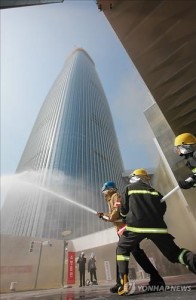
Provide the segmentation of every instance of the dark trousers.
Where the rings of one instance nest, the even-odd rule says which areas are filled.
[[[125,231],[121,237],[118,243],[117,250],[117,255],[129,256],[131,252],[132,253],[136,253],[134,252],[138,250],[139,244],[143,239],[147,238],[153,241],[153,242],[159,249],[166,258],[173,263],[178,262],[178,257],[182,251],[183,249],[179,248],[174,242],[174,238],[172,235],[168,234],[157,234],[152,233],[144,234],[140,234],[128,231]],[[119,273],[126,274],[128,274],[128,267],[129,261],[120,260],[116,263],[118,263]],[[145,267],[144,267],[140,264],[144,270],[146,273]],[[145,260],[143,264],[144,266],[145,264]]]
[[[90,279],[92,283],[93,281],[93,276],[94,278],[94,279],[97,283],[96,269],[91,269],[90,272]]]
[[[132,254],[136,261],[147,274],[149,274],[151,279],[155,279],[159,277],[159,278],[161,277],[159,273],[152,263],[151,262],[143,250],[143,249],[140,248],[138,244],[136,248],[136,249],[132,251]],[[120,284],[120,279],[118,262],[116,260],[116,283],[119,284]],[[127,271],[128,269],[128,263],[127,265]],[[125,273],[128,274],[128,273],[129,272]]]
[[[82,270],[79,271],[80,275],[80,286],[85,286],[85,270],[86,269]]]

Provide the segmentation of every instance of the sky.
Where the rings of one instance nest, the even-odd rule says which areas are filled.
[[[76,48],[81,47],[87,52],[95,63],[95,67],[105,92],[111,111],[125,170],[132,170],[136,168],[154,168],[158,161],[158,154],[153,139],[153,134],[143,113],[153,102],[152,96],[112,28],[103,13],[99,11],[95,0],[66,0],[62,3],[27,7],[7,9],[1,10],[1,172],[2,176],[14,174],[18,165],[31,131],[40,109],[54,81],[63,67],[65,60]]]

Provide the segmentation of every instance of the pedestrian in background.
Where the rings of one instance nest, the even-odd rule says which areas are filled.
[[[80,287],[85,286],[85,272],[86,258],[84,252],[81,252],[81,253],[77,261],[77,262],[79,265],[80,282],[79,288]]]
[[[92,284],[97,284],[95,285],[99,284],[97,282],[96,265],[96,259],[94,253],[91,253],[90,259],[88,261],[88,272],[90,272],[90,280]]]

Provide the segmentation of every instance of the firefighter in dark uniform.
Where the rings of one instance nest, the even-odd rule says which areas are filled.
[[[186,266],[191,271],[196,274],[196,254],[194,254],[190,251],[186,249],[182,249],[175,244],[173,236],[168,233],[166,224],[163,218],[166,210],[166,206],[165,202],[160,202],[162,195],[150,186],[150,179],[147,173],[144,169],[136,169],[130,176],[130,184],[126,186],[124,197],[120,210],[120,214],[124,217],[126,217],[126,228],[119,240],[117,248],[117,260],[121,281],[121,286],[118,291],[119,295],[127,294],[129,292],[128,273],[129,256],[138,246],[141,241],[146,238],[151,240],[159,249],[166,258],[173,263],[180,263]]]
[[[175,138],[174,144],[176,152],[178,155],[183,156],[186,161],[186,165],[192,172],[192,173],[187,179],[178,181],[180,187],[183,189],[188,189],[192,187],[196,187],[196,137],[193,135],[189,133],[182,133]]]
[[[108,205],[108,213],[97,213],[100,218],[107,222],[111,222],[113,223],[119,237],[121,236],[126,226],[124,221],[120,215],[120,209],[122,201],[122,197],[118,192],[115,182],[111,181],[105,182],[102,188],[102,192],[106,201]],[[144,251],[140,248],[139,243],[132,253],[133,256],[137,262],[143,269],[146,273],[150,274],[149,286],[165,286],[165,282],[151,262],[146,255]],[[120,286],[121,286],[120,282],[120,278],[118,269],[118,265],[116,265],[116,285],[109,290],[113,293],[117,293]]]

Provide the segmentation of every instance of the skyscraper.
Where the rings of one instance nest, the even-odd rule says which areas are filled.
[[[1,0],[0,3],[0,9],[7,9],[11,8],[27,6],[40,5],[55,3],[63,2],[65,0]]]
[[[74,51],[66,61],[62,70],[54,83],[45,100],[35,123],[16,172],[18,173],[29,171],[36,175],[33,180],[35,184],[55,192],[96,211],[106,211],[106,207],[100,191],[101,187],[106,180],[114,180],[121,191],[123,184],[122,174],[123,166],[112,118],[105,94],[95,69],[94,63],[85,50],[79,48]],[[9,234],[33,236],[48,238],[61,238],[62,231],[70,231],[69,239],[84,235],[109,227],[106,223],[99,220],[96,215],[53,194],[48,193],[40,189],[33,190],[29,188],[26,192],[22,192],[14,201],[12,213],[5,222],[4,232]]]

